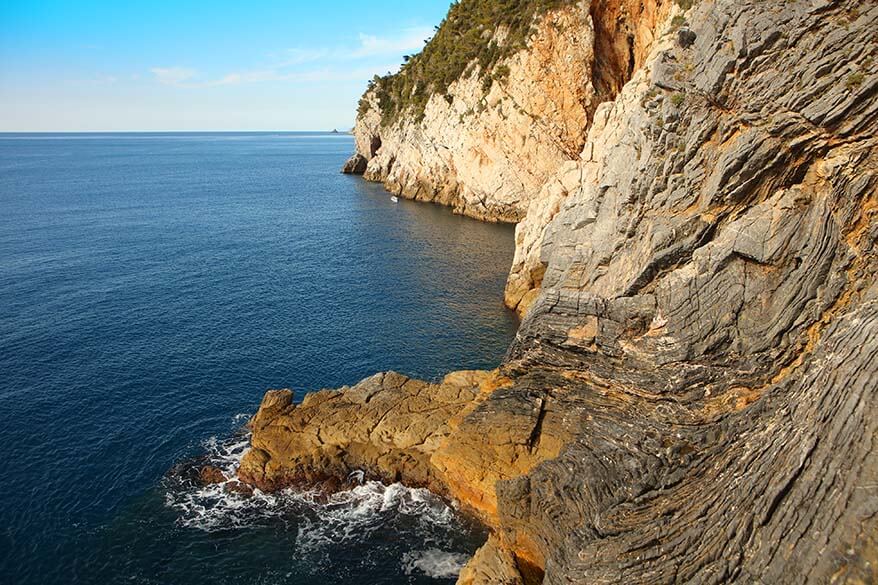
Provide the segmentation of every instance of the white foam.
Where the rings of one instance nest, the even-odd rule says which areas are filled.
[[[413,551],[403,555],[403,568],[406,574],[410,575],[418,571],[432,578],[441,579],[448,579],[457,577],[468,560],[468,555],[461,553],[450,552],[437,549],[430,549],[422,551]]]
[[[313,551],[325,545],[361,541],[386,524],[388,520],[405,516],[416,522],[426,535],[438,528],[450,528],[455,520],[453,510],[438,497],[425,489],[409,488],[399,483],[385,485],[375,481],[369,481],[352,489],[333,494],[327,498],[319,498],[315,492],[300,493],[285,492],[286,497],[306,502],[309,508],[299,527],[297,543],[302,550]]]
[[[250,497],[226,491],[226,484],[235,478],[241,460],[249,446],[250,434],[243,434],[226,441],[219,441],[213,436],[203,444],[210,464],[220,468],[229,481],[201,487],[169,487],[166,496],[166,505],[179,511],[178,522],[183,526],[209,531],[264,525],[268,522],[292,516],[297,527],[297,549],[315,552],[325,546],[365,540],[371,534],[393,520],[405,520],[424,536],[424,541],[430,545],[430,535],[458,526],[454,509],[427,489],[406,487],[399,483],[385,485],[375,481],[364,481],[364,472],[352,472],[351,479],[363,482],[349,490],[341,491],[328,496],[320,492],[287,490],[269,494],[256,489]]]
[[[224,482],[205,486],[180,489],[169,488],[165,496],[166,506],[177,509],[180,513],[178,520],[181,525],[208,531],[253,525],[270,515],[270,510],[277,502],[276,496],[255,490],[253,496],[248,498],[226,491],[226,485],[235,478],[242,458],[249,446],[250,434],[246,433],[222,442],[213,437],[203,442],[209,464],[218,467],[228,479]]]

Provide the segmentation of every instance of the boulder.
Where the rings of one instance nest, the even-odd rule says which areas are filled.
[[[342,169],[342,173],[347,174],[354,174],[361,175],[366,171],[368,160],[363,155],[356,153],[347,160]]]
[[[201,485],[206,485],[217,484],[225,482],[227,479],[222,470],[215,466],[209,465],[205,465],[200,469],[198,477]]]

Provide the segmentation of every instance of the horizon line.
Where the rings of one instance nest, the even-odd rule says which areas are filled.
[[[341,130],[337,129],[327,130],[319,130],[57,130],[0,130],[0,135],[5,134],[131,134],[140,133],[144,134],[167,133],[277,133],[317,133],[340,134],[352,134],[351,130]]]

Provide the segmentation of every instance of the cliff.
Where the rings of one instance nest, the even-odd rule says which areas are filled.
[[[484,110],[460,118],[478,94],[475,69],[419,101],[401,106],[377,83],[367,92],[355,132],[366,175],[407,196],[450,204],[458,211],[495,220],[520,219],[506,301],[526,314],[516,338],[498,371],[457,373],[433,387],[393,374],[371,379],[348,391],[323,393],[300,406],[267,398],[254,423],[253,448],[242,464],[242,479],[269,488],[365,469],[370,476],[428,485],[470,506],[493,528],[493,535],[461,575],[459,583],[878,583],[878,338],[878,62],[878,3],[835,0],[682,0],[656,3],[597,0],[591,3],[556,3],[528,14],[535,26],[523,42],[491,62],[509,75],[485,83]],[[502,115],[514,103],[570,104],[540,110],[539,123]],[[560,98],[554,99],[543,71],[552,70]],[[322,439],[325,425],[332,427],[332,440]],[[338,417],[359,420],[338,427]]]
[[[636,15],[612,14],[612,32],[593,26],[592,12],[603,8],[569,0],[540,1],[464,2],[455,5],[424,52],[409,60],[397,75],[374,79],[362,100],[354,132],[357,152],[346,167],[347,172],[364,173],[367,180],[383,182],[387,189],[404,197],[452,206],[456,212],[485,220],[515,222],[523,218],[542,185],[565,161],[576,160],[583,146],[585,130],[598,104],[619,90],[634,63],[636,49],[652,41],[652,26],[637,27],[639,20],[655,20],[655,8],[649,3],[627,2],[638,6]],[[596,49],[601,47],[607,60],[596,69]]]

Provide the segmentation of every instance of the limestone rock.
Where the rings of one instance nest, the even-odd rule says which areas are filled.
[[[587,5],[571,3],[569,7],[548,14],[538,25],[528,47],[501,64],[510,70],[504,81],[494,81],[486,91],[481,76],[490,74],[476,68],[449,87],[449,99],[436,95],[428,102],[423,120],[404,119],[385,127],[380,122],[380,105],[372,95],[365,98],[374,105],[358,119],[354,130],[358,154],[369,159],[365,179],[384,183],[389,191],[404,197],[450,205],[456,212],[490,221],[518,222],[542,183],[564,161],[578,156],[595,91],[592,85],[592,30]]]
[[[612,99],[648,52],[657,23],[669,10],[658,0],[603,0],[595,2],[563,0],[535,21],[526,47],[486,72],[475,65],[449,87],[446,96],[435,95],[429,99],[423,117],[404,117],[389,124],[382,123],[382,105],[374,90],[366,93],[355,127],[356,152],[369,160],[364,176],[368,180],[383,183],[388,190],[403,197],[451,206],[455,212],[488,221],[519,222],[539,198],[541,187],[567,161],[577,160],[591,119],[600,103]],[[509,74],[495,80],[493,73],[506,68]],[[501,44],[505,33],[501,26],[494,40]]]
[[[569,378],[556,409],[579,421],[560,455],[537,465],[530,473],[495,485],[505,542],[522,542],[522,551],[544,562],[546,582],[755,582],[787,583],[876,580],[875,515],[878,501],[868,488],[878,472],[878,458],[870,447],[877,431],[873,419],[878,397],[876,266],[876,65],[845,56],[877,53],[868,24],[878,18],[878,4],[835,2],[816,10],[810,3],[702,2],[687,14],[697,39],[685,50],[669,34],[659,37],[644,64],[613,102],[598,110],[581,157],[579,185],[553,191],[551,179],[539,204],[552,208],[527,217],[517,230],[517,255],[507,294],[533,299],[504,369],[515,382],[507,392],[530,391],[520,383],[544,370],[565,372]],[[850,69],[867,67],[859,87],[846,83]]]
[[[326,488],[341,487],[342,483],[324,483],[330,480],[345,481],[351,473],[362,471],[366,478],[375,478],[390,482],[404,479],[411,485],[429,486],[441,492],[442,484],[437,482],[430,457],[450,431],[447,422],[473,401],[478,393],[479,383],[490,376],[483,372],[469,372],[450,375],[440,384],[430,384],[390,372],[371,377],[350,388],[309,393],[300,405],[292,405],[290,391],[268,392],[252,422],[252,448],[244,457],[239,469],[239,479],[267,491],[287,486],[323,483]]]
[[[495,486],[498,481],[509,479],[525,474],[541,462],[558,455],[571,431],[564,422],[565,413],[557,411],[552,397],[554,381],[547,379],[521,381],[513,391],[511,379],[499,376],[482,385],[479,396],[471,407],[455,420],[450,421],[451,431],[432,456],[431,461],[443,483],[457,499],[484,517],[490,523],[496,525],[498,514]]]
[[[476,553],[459,574],[457,585],[524,585],[524,582],[513,557],[500,543],[497,537],[492,534],[488,540]]]
[[[280,415],[288,411],[293,407],[292,403],[293,395],[292,391],[288,389],[281,390],[269,390],[264,396],[256,415],[249,421],[248,425],[252,430],[257,431]]]

